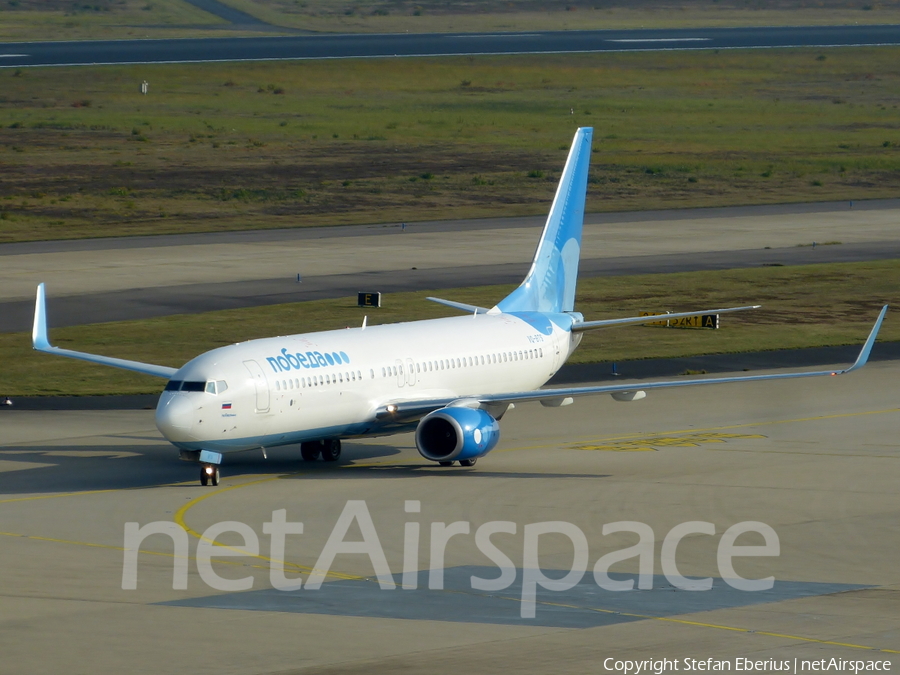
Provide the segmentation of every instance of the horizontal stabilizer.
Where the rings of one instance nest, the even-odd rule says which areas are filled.
[[[571,332],[581,332],[590,330],[634,324],[642,324],[700,315],[719,314],[750,310],[760,308],[761,305],[739,307],[674,313],[646,316],[584,322],[573,324],[571,328]]]
[[[50,344],[48,333],[44,283],[40,283],[37,289],[33,329],[32,333],[33,343],[33,348],[38,351],[109,366],[158,377],[169,379],[176,373],[177,369],[168,367],[115,358],[96,355],[55,347]]]
[[[480,307],[463,303],[432,297],[426,297],[427,300],[441,304],[470,313],[485,314],[490,311],[486,308]]]

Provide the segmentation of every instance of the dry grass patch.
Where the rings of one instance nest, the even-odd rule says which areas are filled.
[[[825,54],[812,50],[700,52],[282,63],[170,65],[0,71],[0,241],[420,220],[543,213],[547,209],[575,127],[588,124],[596,129],[587,208],[594,211],[894,197],[900,194],[900,48],[843,49]],[[141,96],[138,84],[150,81],[150,95]]]

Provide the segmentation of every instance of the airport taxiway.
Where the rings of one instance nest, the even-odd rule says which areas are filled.
[[[404,230],[397,224],[45,242],[0,245],[0,332],[26,331],[30,328],[36,284],[46,282],[53,325],[61,326],[355,295],[358,290],[390,292],[518,282],[527,271],[543,222],[544,216],[411,224]],[[852,205],[848,202],[633,213],[586,215],[583,237],[581,276],[736,268],[769,264],[801,264],[894,258],[899,256],[900,200],[879,200]]]
[[[524,404],[503,418],[501,444],[471,469],[434,467],[417,456],[411,435],[346,443],[340,463],[303,463],[296,447],[228,457],[219,488],[200,488],[194,466],[182,462],[154,428],[152,411],[0,411],[0,650],[3,673],[65,672],[74,673],[571,673],[604,672],[603,659],[676,658],[780,660],[833,658],[900,663],[900,522],[897,382],[900,362],[872,363],[858,373],[814,382],[798,380],[652,392],[645,401],[617,404],[604,395],[555,410]],[[499,574],[469,535],[456,535],[447,546],[445,590],[426,589],[432,523],[515,522],[518,533],[494,535],[493,542],[522,568],[523,529],[529,524],[548,521],[570,522],[586,534],[591,568],[600,556],[634,544],[634,535],[602,535],[603,524],[633,520],[650,526],[656,538],[654,590],[622,592],[600,591],[590,571],[574,589],[539,593],[535,620],[520,618],[517,585],[496,593],[474,591],[468,577]],[[288,520],[304,522],[304,534],[287,536],[286,576],[306,578],[348,500],[364,500],[392,571],[400,579],[405,522],[421,522],[418,590],[379,590],[366,556],[340,554],[323,589],[282,592],[271,588],[269,539],[262,530],[274,510],[286,509]],[[728,592],[716,564],[716,547],[724,530],[745,520],[766,523],[778,534],[781,555],[737,559],[736,570],[746,578],[776,577],[771,593]],[[212,564],[222,578],[252,578],[251,590],[225,593],[208,586],[197,573],[197,535],[222,520],[247,524],[260,539],[259,556],[221,558]],[[136,590],[122,590],[125,523],[178,522],[191,532],[187,590],[173,590],[173,546],[157,534],[142,542]],[[679,591],[661,575],[660,540],[676,525],[690,521],[714,522],[716,535],[690,535],[678,546],[677,563],[682,575],[714,578],[713,591]],[[572,563],[573,545],[560,534],[540,538],[541,568],[560,578]],[[637,570],[634,558],[612,569],[632,577]],[[405,513],[405,500],[420,500],[421,513]],[[238,535],[220,539],[233,547],[241,544]],[[740,544],[761,544],[749,534]]]

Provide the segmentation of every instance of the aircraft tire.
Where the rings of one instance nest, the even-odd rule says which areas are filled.
[[[206,471],[206,467],[201,467],[200,482],[202,486],[207,486],[209,481],[209,477]]]
[[[322,451],[323,445],[321,441],[315,441],[311,442],[307,442],[301,443],[301,455],[304,461],[314,461],[318,459]]]
[[[453,466],[454,462],[452,461],[443,461],[439,462],[439,466],[446,467]]]
[[[338,439],[327,439],[322,442],[322,448],[321,452],[323,460],[329,462],[336,461],[340,458],[341,452],[341,441]]]
[[[477,458],[471,458],[473,459],[460,460],[459,465],[465,467],[470,467],[475,465],[477,461]]]
[[[213,472],[210,477],[210,481],[213,486],[218,486],[220,481],[220,475],[219,466],[215,466]]]

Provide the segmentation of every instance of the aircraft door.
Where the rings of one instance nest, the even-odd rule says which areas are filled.
[[[411,387],[415,385],[417,380],[414,360],[408,358],[406,361],[406,381],[407,385]]]
[[[404,371],[404,365],[402,360],[398,359],[395,362],[395,367],[397,371],[397,387],[404,387],[406,380],[406,375]]]
[[[560,343],[560,339],[551,339],[551,344],[547,346],[552,355],[552,362],[551,375],[555,374],[562,364],[561,359],[565,357],[561,357]]]
[[[254,360],[248,360],[243,362],[245,366],[250,373],[254,382],[256,393],[256,413],[264,413],[269,411],[269,388],[266,376],[259,363]]]

